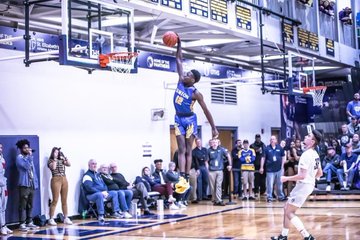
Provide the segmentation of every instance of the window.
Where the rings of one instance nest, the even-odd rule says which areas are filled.
[[[229,86],[221,87],[223,86],[217,87],[216,86],[216,85],[220,85],[228,83],[232,83],[230,82],[229,82],[223,81],[225,82],[221,82],[211,83],[212,87],[211,92],[211,99],[212,103],[227,104],[232,105],[236,105],[237,103],[237,90],[236,86]]]

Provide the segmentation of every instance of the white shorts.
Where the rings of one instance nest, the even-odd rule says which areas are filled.
[[[304,203],[309,195],[313,192],[314,188],[314,185],[306,183],[297,182],[295,187],[294,188],[291,192],[289,197],[287,203],[295,206],[299,208],[301,208]]]

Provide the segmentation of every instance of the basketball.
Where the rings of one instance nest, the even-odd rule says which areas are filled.
[[[175,46],[178,40],[178,37],[176,33],[171,31],[166,32],[163,36],[163,42],[166,46],[171,47]]]

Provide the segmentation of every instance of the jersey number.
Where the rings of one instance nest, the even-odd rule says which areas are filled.
[[[183,97],[179,96],[177,96],[175,100],[175,101],[178,105],[182,105],[183,99],[184,101]]]

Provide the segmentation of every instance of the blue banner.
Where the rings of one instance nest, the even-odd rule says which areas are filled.
[[[244,70],[211,63],[200,61],[185,59],[183,62],[183,70],[186,72],[192,69],[196,69],[204,76],[212,78],[225,78],[240,77]],[[176,72],[176,58],[174,57],[157,54],[150,53],[142,50],[138,57],[138,67],[143,68],[172,72]]]

